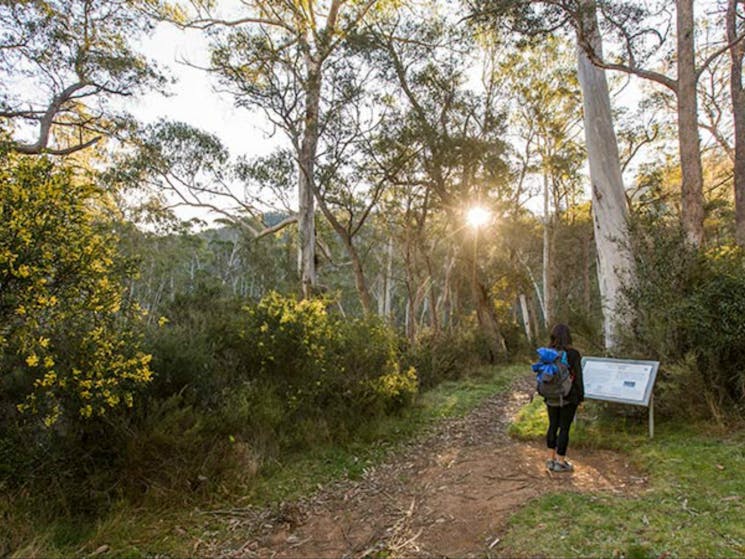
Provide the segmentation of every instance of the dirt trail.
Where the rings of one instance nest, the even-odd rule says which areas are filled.
[[[506,519],[529,500],[546,492],[561,491],[579,491],[633,492],[640,489],[646,481],[630,468],[623,455],[607,451],[569,451],[576,470],[572,473],[549,473],[545,467],[546,450],[541,444],[513,441],[506,433],[510,420],[527,399],[528,387],[520,381],[508,396],[496,394],[464,418],[447,421],[389,458],[385,463],[367,471],[361,480],[340,482],[319,492],[309,499],[285,504],[272,510],[224,512],[218,519],[226,524],[232,537],[230,542],[205,542],[194,552],[206,556],[293,558],[340,557],[361,558],[383,552],[389,557],[481,557],[500,554],[499,541]]]

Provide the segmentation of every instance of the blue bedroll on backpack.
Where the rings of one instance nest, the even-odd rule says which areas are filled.
[[[537,350],[539,361],[532,365],[532,370],[536,373],[537,389],[538,393],[544,396],[548,405],[557,406],[562,406],[565,398],[571,390],[572,382],[567,356],[565,351],[559,352],[551,348],[542,347]]]

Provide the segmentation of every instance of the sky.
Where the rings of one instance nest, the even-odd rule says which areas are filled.
[[[154,122],[161,118],[186,122],[198,128],[216,134],[223,142],[233,155],[245,154],[251,156],[266,155],[277,145],[279,138],[270,138],[267,133],[271,129],[261,114],[235,107],[229,95],[217,90],[217,80],[201,69],[192,67],[185,62],[201,67],[206,67],[208,63],[208,40],[200,30],[181,30],[170,24],[160,23],[152,35],[143,42],[141,50],[172,74],[179,81],[171,87],[172,96],[166,97],[157,93],[151,93],[127,101],[123,107],[144,122]]]
[[[232,157],[244,156],[250,159],[269,154],[285,140],[281,132],[271,135],[272,127],[261,113],[235,106],[230,95],[220,91],[217,79],[201,69],[208,66],[208,40],[203,31],[191,29],[180,29],[171,24],[159,23],[151,36],[145,39],[140,46],[140,50],[178,81],[169,87],[170,93],[168,97],[156,92],[150,92],[140,96],[127,98],[121,102],[121,108],[130,113],[143,123],[154,123],[161,119],[183,122],[217,136],[229,151]],[[197,218],[209,224],[223,216],[205,209],[180,206],[173,209],[179,219],[186,221]],[[242,185],[236,185],[233,192],[240,192]]]
[[[260,112],[253,112],[241,107],[235,107],[229,94],[219,91],[219,85],[216,78],[200,68],[208,66],[208,39],[203,31],[197,30],[180,29],[171,24],[159,23],[151,36],[145,39],[140,47],[142,51],[177,79],[177,83],[170,87],[173,94],[167,97],[155,92],[126,99],[122,102],[122,107],[144,123],[153,123],[161,119],[181,121],[218,136],[234,157],[242,155],[250,158],[267,155],[286,140],[280,131],[271,137],[271,125]],[[207,211],[191,208],[177,208],[176,213],[180,218],[186,220],[196,217],[208,222],[212,221]],[[542,213],[542,198],[538,196],[528,202],[530,210]],[[476,68],[469,87],[476,87],[480,82],[480,70]]]

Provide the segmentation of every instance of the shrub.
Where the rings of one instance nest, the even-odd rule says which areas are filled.
[[[745,261],[741,250],[726,247],[705,251],[698,251],[688,246],[681,231],[657,228],[654,235],[645,235],[643,231],[636,231],[635,249],[637,272],[637,284],[627,287],[628,308],[624,310],[632,315],[631,329],[624,337],[624,350],[627,355],[661,360],[659,400],[662,410],[687,410],[691,406],[697,408],[705,401],[711,413],[720,414],[723,409],[742,404],[745,392]]]
[[[300,300],[271,292],[260,303],[246,307],[247,316],[241,334],[244,341],[243,350],[255,378],[262,386],[271,388],[285,411],[284,428],[280,429],[288,443],[294,445],[303,444],[304,433],[297,427],[303,425],[314,431],[313,438],[317,439],[320,433],[328,433],[328,439],[342,439],[354,430],[359,423],[378,414],[392,412],[411,402],[417,389],[415,371],[401,371],[397,351],[397,337],[391,328],[377,318],[349,319],[328,314],[328,300]]]
[[[476,365],[485,363],[489,361],[488,345],[477,325],[474,323],[452,331],[437,332],[427,329],[420,332],[415,343],[406,347],[404,359],[404,366],[413,366],[417,372],[421,387],[428,390],[446,380],[454,380],[462,377]]]
[[[65,416],[70,418],[102,416],[119,406],[131,407],[136,389],[150,380],[149,356],[140,351],[139,312],[122,301],[124,279],[132,271],[117,256],[117,240],[105,215],[108,200],[89,178],[75,175],[70,167],[48,159],[10,156],[0,145],[0,219],[4,232],[0,239],[0,347],[0,393],[6,401],[11,400],[21,410],[39,416],[49,427]]]
[[[331,321],[326,311],[326,302],[320,299],[310,300],[297,300],[294,296],[285,297],[272,291],[258,303],[245,308],[246,315],[241,332],[241,337],[244,342],[244,356],[250,365],[250,370],[258,378],[280,387],[292,407],[299,405],[300,401],[310,397],[321,388],[320,384],[331,363],[330,347],[335,335]]]
[[[204,406],[214,405],[222,398],[224,389],[242,381],[245,376],[243,357],[243,341],[240,336],[240,322],[242,318],[242,302],[234,298],[223,297],[217,289],[201,288],[192,293],[178,295],[163,311],[164,315],[150,324],[146,337],[147,349],[152,355],[152,368],[156,373],[148,394],[150,398],[163,399],[180,392]]]
[[[419,388],[415,369],[400,366],[399,339],[391,328],[376,318],[350,320],[328,313],[326,300],[299,300],[273,293],[255,304],[222,297],[214,290],[202,290],[175,298],[162,321],[152,316],[145,343],[153,358],[154,379],[134,408],[114,409],[104,417],[61,421],[54,430],[18,423],[3,425],[0,434],[0,486],[11,491],[27,486],[46,488],[32,506],[53,516],[95,515],[121,497],[136,502],[150,497],[185,502],[223,490],[226,483],[248,483],[264,464],[295,451],[350,439],[377,416],[397,412],[412,402]]]
[[[356,422],[378,414],[395,412],[413,401],[418,389],[417,372],[410,367],[402,372],[398,350],[399,340],[394,330],[378,317],[371,317],[349,320],[338,317],[334,320],[338,334],[335,343],[334,377],[337,384],[333,392],[336,402],[335,407],[347,417],[347,421]]]

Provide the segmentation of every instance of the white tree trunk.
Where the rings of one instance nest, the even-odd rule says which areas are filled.
[[[532,271],[527,263],[523,258],[519,256],[520,261],[525,269],[528,276],[535,291],[538,305],[541,315],[543,319],[543,324],[544,328],[548,329],[548,324],[546,320],[546,310],[543,299],[542,291],[533,274]],[[536,330],[536,334],[538,333]]]
[[[735,222],[735,235],[737,243],[740,247],[745,247],[745,89],[743,85],[743,60],[745,56],[745,41],[736,42],[740,30],[737,9],[737,5],[742,0],[728,0],[727,14],[726,18],[728,43],[732,45],[730,49],[731,68],[730,73],[730,92],[734,129],[735,158],[734,163]]]
[[[677,94],[678,129],[682,179],[682,223],[689,242],[696,247],[701,246],[704,235],[704,210],[703,175],[698,124],[697,89],[698,76],[696,72],[694,38],[695,29],[693,0],[676,0],[678,89]]]
[[[306,62],[308,70],[308,81],[306,95],[306,110],[302,142],[299,157],[298,197],[299,265],[303,295],[307,298],[313,295],[317,286],[316,261],[315,212],[314,169],[319,132],[319,115],[322,80],[321,63],[308,56]]]
[[[446,329],[451,325],[452,313],[452,289],[451,285],[452,281],[452,272],[455,266],[456,260],[456,256],[454,252],[446,262],[445,267],[443,284],[441,296],[438,301],[438,311],[440,311],[442,319],[442,326]]]
[[[298,220],[299,246],[298,265],[304,297],[310,297],[317,283],[315,260],[315,240],[314,197],[309,180],[304,176],[308,172],[312,172],[312,164],[309,164],[310,170],[301,168],[298,184],[299,212]]]
[[[548,172],[544,167],[543,178],[543,191],[544,201],[543,208],[544,212],[543,219],[543,269],[542,273],[543,289],[543,301],[544,319],[547,329],[553,318],[553,313],[551,291],[551,278],[550,223],[550,206],[549,185]]]
[[[530,319],[528,311],[528,307],[526,297],[524,293],[521,293],[519,297],[521,307],[521,311],[526,335],[528,341],[532,343],[533,338],[532,336],[530,324]]]
[[[633,261],[630,254],[627,218],[628,212],[620,167],[617,143],[612,120],[610,98],[604,70],[593,65],[582,48],[578,46],[578,74],[583,96],[584,124],[592,188],[592,203],[595,239],[598,256],[598,276],[602,310],[605,347],[610,351],[617,345],[618,333],[625,325],[625,316],[617,311],[622,300],[622,282],[633,280]],[[585,0],[584,28],[596,53],[602,55],[602,42],[598,31],[594,2]]]
[[[394,253],[393,238],[391,237],[388,241],[386,259],[386,264],[384,288],[384,294],[383,315],[389,319],[391,316],[392,308],[393,286],[393,257]]]

